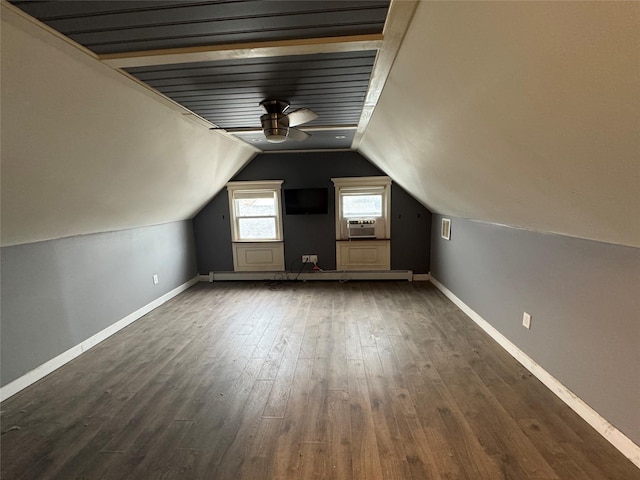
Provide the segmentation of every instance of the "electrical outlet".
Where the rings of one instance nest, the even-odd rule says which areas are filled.
[[[309,262],[314,263],[314,264],[318,262],[318,256],[316,255],[309,255]]]
[[[154,274],[153,277],[153,284],[156,285],[159,283],[159,279],[157,274]]]
[[[309,263],[310,261],[309,255],[302,255],[302,263]]]
[[[531,327],[531,315],[526,312],[524,312],[523,315],[522,324],[525,328],[530,329]]]

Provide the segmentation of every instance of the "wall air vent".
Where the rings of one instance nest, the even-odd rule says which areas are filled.
[[[451,220],[446,218],[442,218],[441,229],[441,236],[443,239],[450,240],[451,228]]]

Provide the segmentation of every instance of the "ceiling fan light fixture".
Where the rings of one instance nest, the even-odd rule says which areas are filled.
[[[281,113],[268,113],[261,116],[261,122],[266,140],[271,143],[281,143],[286,140],[289,132],[288,119],[286,116]]]
[[[265,129],[264,133],[267,141],[271,143],[282,143],[286,141],[288,131],[283,131],[282,129],[274,131]]]
[[[311,135],[294,127],[312,121],[319,115],[307,108],[302,108],[287,114],[285,112],[289,107],[288,101],[273,99],[266,99],[259,104],[266,113],[260,116],[261,126],[264,134],[267,141],[271,143],[283,143],[289,138],[298,141],[304,140]]]

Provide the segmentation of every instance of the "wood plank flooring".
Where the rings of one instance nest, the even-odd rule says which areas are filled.
[[[257,282],[225,282],[198,284],[2,404],[1,479],[282,479],[320,480],[533,479],[640,479],[640,471],[533,377],[428,282],[299,282],[274,285]]]

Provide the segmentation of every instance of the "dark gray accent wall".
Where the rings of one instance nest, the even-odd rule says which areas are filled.
[[[408,193],[398,185],[393,182],[392,187],[391,220],[391,268],[398,270],[412,270],[416,273],[430,273],[430,254],[431,212],[424,207]]]
[[[637,444],[640,444],[640,385],[638,374],[640,363],[640,249],[456,218],[452,218],[450,242],[440,238],[441,215],[433,215],[431,257],[431,274],[524,352]],[[524,310],[532,315],[530,331],[521,326]]]
[[[338,152],[287,153],[259,155],[234,177],[233,181],[284,180],[282,189],[295,188],[324,187],[329,188],[329,213],[321,215],[283,215],[283,226],[285,258],[285,268],[295,272],[301,269],[300,257],[304,254],[318,254],[319,266],[328,271],[336,268],[334,190],[331,178],[385,175],[357,152]],[[391,269],[412,270],[416,273],[428,273],[431,217],[430,212],[394,182],[392,186],[391,257]],[[227,191],[223,189],[194,219],[194,226],[199,273],[205,274],[211,271],[233,271],[228,199]]]
[[[55,357],[196,276],[195,252],[191,220],[160,225],[5,247],[1,248],[1,384],[5,385]],[[153,274],[158,274],[159,284],[153,285]]]

